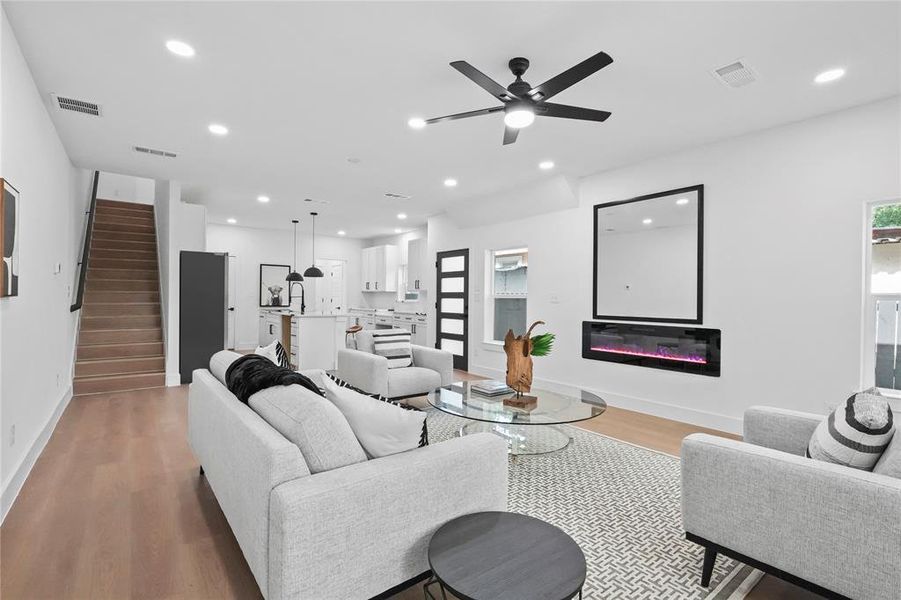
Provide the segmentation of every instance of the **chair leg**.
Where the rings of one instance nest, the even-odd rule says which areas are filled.
[[[704,587],[708,587],[710,582],[715,564],[717,553],[715,549],[709,547],[705,547],[701,580],[701,585]]]
[[[199,474],[200,476],[204,476],[205,472],[203,467],[202,464],[199,468]]]

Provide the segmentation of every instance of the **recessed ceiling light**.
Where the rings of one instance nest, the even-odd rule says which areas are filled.
[[[685,205],[689,203],[689,199],[687,198],[680,198],[676,200],[676,204],[679,205]]]
[[[222,136],[227,135],[229,131],[227,127],[223,125],[214,123],[208,126],[208,130],[215,135]]]
[[[178,40],[170,40],[166,42],[166,48],[174,54],[184,57],[191,57],[195,55],[195,51],[193,47],[186,43]]]
[[[346,232],[343,230],[339,230],[338,232],[337,230],[337,235],[342,236],[346,235]]]
[[[444,180],[444,186],[449,187],[455,187],[458,185],[458,181],[453,178],[449,178]]]
[[[518,108],[505,113],[504,120],[505,124],[509,127],[517,129],[526,127],[532,124],[535,118],[535,114],[533,110],[526,108]]]
[[[643,224],[648,225],[652,223],[654,221],[650,218],[644,218],[642,222]]]
[[[408,216],[404,213],[398,213],[397,216],[397,218],[401,220],[405,220],[407,217]]]
[[[402,233],[402,229],[400,228],[395,228],[394,231],[395,234],[399,234]]]
[[[237,222],[238,221],[234,218],[228,218],[227,221],[227,223],[232,224],[236,224]]]
[[[266,203],[270,202],[270,198],[265,195],[261,195],[257,197],[258,202],[262,203]]]
[[[831,69],[820,73],[814,78],[815,83],[821,84],[831,82],[837,80],[841,78],[845,75],[845,69],[841,68],[837,68],[835,69]]]
[[[543,161],[538,164],[540,169],[545,170],[549,170],[553,168],[554,168],[555,164],[553,161]]]
[[[426,123],[424,119],[417,117],[415,117],[408,120],[408,126],[414,129],[421,129],[425,127]]]

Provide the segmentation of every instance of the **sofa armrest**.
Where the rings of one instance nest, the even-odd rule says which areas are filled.
[[[271,497],[269,600],[292,598],[326,600],[330,599],[369,598],[428,570],[427,545],[436,529],[453,518],[474,512],[506,510],[507,490],[507,449],[504,440],[490,434],[474,434],[406,452],[320,473],[277,487]]]
[[[816,428],[823,420],[825,416],[784,409],[762,406],[753,406],[745,410],[743,424],[744,441],[753,444],[801,456],[805,455],[810,440]]]
[[[388,391],[388,361],[385,357],[354,349],[339,349],[337,357],[337,377],[370,394],[386,395]]]
[[[453,354],[443,350],[416,345],[412,345],[412,355],[413,365],[417,367],[429,368],[439,373],[441,377],[441,385],[445,386],[453,384]]]
[[[901,584],[901,480],[802,457],[750,444],[703,434],[692,434],[682,443],[682,507],[684,528],[688,532],[838,593],[855,598],[897,600]]]

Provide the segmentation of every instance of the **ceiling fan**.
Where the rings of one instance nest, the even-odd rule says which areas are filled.
[[[531,125],[536,116],[543,116],[603,122],[610,116],[611,112],[547,102],[550,98],[612,63],[613,59],[604,52],[600,52],[534,88],[521,79],[530,64],[528,59],[519,56],[509,61],[509,67],[515,77],[515,81],[505,88],[465,61],[453,61],[450,65],[503,103],[499,106],[449,115],[418,122],[420,126],[442,122],[490,114],[503,111],[505,126],[503,145],[515,143],[520,129]]]

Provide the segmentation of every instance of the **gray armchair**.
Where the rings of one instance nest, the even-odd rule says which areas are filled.
[[[901,596],[901,479],[805,458],[806,445],[823,416],[765,407],[752,407],[745,412],[743,442],[702,434],[689,435],[682,443],[682,501],[683,525],[688,539],[705,546],[702,585],[708,585],[718,552],[831,598],[843,597],[873,600],[898,600]]]
[[[373,344],[372,331],[363,330],[356,334],[357,349],[348,348],[339,350],[337,360],[337,376],[354,386],[368,393],[378,394],[394,399],[422,395],[453,382],[453,355],[446,351],[414,345],[412,347],[412,367],[389,369],[387,358],[373,354]]]

